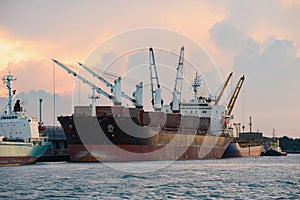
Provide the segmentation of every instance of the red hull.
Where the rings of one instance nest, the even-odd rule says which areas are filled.
[[[118,162],[141,161],[171,160],[189,160],[198,159],[217,158],[221,158],[227,146],[197,147],[172,146],[164,147],[159,146],[143,145],[85,145],[77,144],[75,145],[69,145],[69,149],[70,159],[71,162]],[[133,153],[138,152],[140,153]]]
[[[159,125],[162,113],[158,112],[151,112],[151,115],[156,115],[150,121],[152,125],[146,126],[141,126],[138,117],[135,117],[134,124],[132,117],[125,117],[121,116],[115,117],[101,117],[102,115],[95,117],[80,116],[76,115],[71,116],[59,117],[59,121],[64,129],[68,143],[69,153],[71,162],[118,162],[141,161],[176,160],[186,160],[212,158],[221,158],[227,147],[234,138],[226,136],[225,131],[221,132],[219,136],[204,134],[199,134],[199,120],[197,117],[187,116],[180,120],[184,125],[176,128],[168,126],[161,129],[164,125]]]
[[[22,156],[18,157],[0,157],[0,166],[8,166],[17,165],[32,164],[36,162],[37,158],[38,157],[26,156]]]

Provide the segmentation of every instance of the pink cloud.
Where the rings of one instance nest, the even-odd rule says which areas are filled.
[[[9,63],[6,69],[0,71],[1,76],[5,75],[10,71],[13,75],[17,77],[17,81],[14,83],[16,88],[19,92],[23,92],[27,93],[32,90],[43,90],[48,93],[53,94],[54,88],[53,64],[51,60],[24,60],[20,62],[16,63]],[[58,67],[54,65],[55,69],[55,92],[61,95],[67,94],[71,94],[73,91],[73,85],[74,81],[73,77],[69,75],[64,71]]]

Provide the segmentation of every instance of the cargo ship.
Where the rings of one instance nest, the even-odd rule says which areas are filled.
[[[64,129],[68,143],[70,161],[131,161],[158,160],[165,160],[213,158],[221,158],[228,144],[231,142],[232,138],[228,136],[228,130],[221,130],[219,135],[207,135],[209,120],[200,118],[195,116],[185,116],[178,114],[169,114],[153,112],[146,112],[140,109],[133,109],[121,107],[112,107],[96,106],[97,116],[91,116],[91,107],[75,107],[75,113],[71,116],[60,116],[58,119]]]
[[[14,107],[12,105],[13,97],[16,91],[11,89],[11,81],[15,81],[16,79],[14,76],[9,73],[1,79],[5,83],[8,90],[8,99],[7,106],[8,110],[5,110],[1,116],[0,121],[0,166],[16,165],[31,164],[35,163],[37,159],[45,153],[50,146],[50,143],[48,142],[46,137],[40,137],[38,127],[37,118],[30,118],[26,116],[20,103],[20,100],[16,100]]]
[[[92,96],[92,104],[89,106],[74,106],[74,114],[67,116],[58,116],[58,120],[63,128],[65,133],[68,144],[70,159],[71,162],[106,162],[141,161],[172,160],[181,160],[215,158],[221,158],[225,150],[232,140],[232,130],[228,125],[230,121],[231,117],[227,112],[226,106],[218,104],[219,98],[203,97],[198,95],[199,89],[201,82],[200,75],[197,74],[192,85],[194,92],[194,97],[187,101],[181,101],[180,95],[181,93],[179,81],[182,80],[183,56],[183,48],[182,46],[179,59],[172,102],[168,105],[163,105],[160,87],[155,64],[153,49],[149,48],[150,68],[150,74],[152,97],[152,103],[154,111],[147,111],[143,109],[142,100],[142,83],[138,84],[132,98],[121,91],[120,82],[121,78],[116,79],[113,85],[109,83],[89,68],[79,63],[81,67],[85,69],[95,77],[104,82],[106,85],[111,87],[112,94],[107,93],[85,78],[57,60],[52,59],[54,63],[76,77],[84,83],[91,87],[93,92],[95,91],[112,100],[114,104],[113,106],[95,106],[94,92]],[[120,97],[124,97],[133,103],[135,107],[125,107],[121,105]],[[236,100],[237,95],[233,96]],[[222,95],[223,91],[218,96]]]
[[[227,148],[223,155],[223,158],[234,157],[257,157],[261,155],[263,148],[263,134],[260,132],[252,132],[252,119],[250,116],[250,121],[249,125],[250,127],[250,131],[248,132],[240,132],[240,123],[234,123],[234,124],[236,128],[237,135],[236,136],[231,143]],[[244,125],[243,128],[245,128]]]
[[[244,132],[246,133],[240,133],[241,136],[237,138],[234,138],[230,145],[227,148],[223,155],[223,158],[234,157],[257,157],[261,155],[262,151],[262,143],[259,139],[259,141],[253,140],[253,138],[262,137],[262,133]]]

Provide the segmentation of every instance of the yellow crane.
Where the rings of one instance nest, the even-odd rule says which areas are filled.
[[[215,100],[215,105],[218,105],[221,98],[222,97],[225,90],[229,82],[229,81],[233,74],[233,72],[231,72],[228,77],[224,84],[223,88],[222,89],[217,97],[216,102]]]
[[[229,115],[230,115],[232,111],[238,96],[240,92],[242,86],[245,79],[245,78],[244,74],[239,80],[232,96],[227,106],[226,114]]]

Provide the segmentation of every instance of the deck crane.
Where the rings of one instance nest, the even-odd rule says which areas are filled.
[[[53,62],[65,70],[69,73],[73,75],[83,82],[84,83],[85,83],[90,86],[93,90],[93,91],[97,91],[96,92],[103,95],[109,99],[112,99],[114,102],[114,96],[109,94],[100,88],[94,85],[94,84],[87,80],[85,78],[73,71],[69,68],[63,64],[58,61],[54,59],[52,59]],[[93,106],[93,115],[95,114],[94,107],[96,106]],[[94,104],[94,101],[93,102]]]
[[[114,85],[113,85],[105,79],[100,76],[92,70],[86,66],[80,63],[78,63],[79,65],[95,77],[102,81],[102,82],[106,84],[107,87],[110,87],[113,94],[116,98],[116,103],[119,105],[121,105],[121,97],[123,97],[130,101],[134,104],[136,108],[143,108],[142,101],[142,92],[143,84],[141,81],[137,86],[136,84],[136,89],[133,95],[134,98],[131,97],[125,93],[121,91],[121,77],[120,77],[114,81]]]
[[[217,97],[216,102],[215,100],[215,105],[218,105],[220,101],[221,97],[222,97],[225,90],[228,85],[229,81],[231,78],[233,74],[233,72],[231,72],[228,77],[224,84],[223,88],[222,89]]]
[[[151,89],[152,97],[152,104],[155,111],[161,111],[163,103],[163,101],[161,97],[161,90],[158,78],[156,66],[155,60],[154,53],[153,49],[150,46],[149,51],[150,67],[149,65],[150,75]]]
[[[86,66],[78,62],[79,65],[88,72],[95,77],[101,81],[105,84],[106,84],[106,86],[111,88],[111,92],[113,93],[114,98],[113,103],[114,101],[114,105],[120,105],[122,104],[121,99],[122,94],[121,89],[121,77],[119,77],[115,80],[114,81],[114,85],[109,82],[103,78]]]
[[[181,98],[182,86],[183,74],[183,70],[184,52],[184,47],[182,46],[180,50],[180,54],[178,63],[177,72],[176,76],[174,89],[173,92],[173,98],[171,103],[171,108],[173,113],[179,113],[180,111],[180,104]]]
[[[132,98],[126,94],[127,93],[122,92],[122,97],[123,97],[130,101],[134,104],[136,108],[143,109],[143,102],[142,98],[143,88],[143,84],[141,81],[137,86],[136,84],[136,89],[134,93],[133,91],[133,97],[135,98]]]
[[[238,96],[240,92],[242,86],[245,79],[245,78],[244,74],[239,80],[236,87],[230,100],[227,106],[226,114],[229,115],[230,115],[232,111]]]

